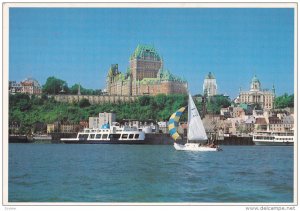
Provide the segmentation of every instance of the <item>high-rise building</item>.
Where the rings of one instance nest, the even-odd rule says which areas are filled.
[[[207,76],[205,78],[203,85],[203,94],[206,94],[208,97],[213,96],[217,94],[217,86],[216,79],[212,73],[210,71]]]
[[[272,109],[274,104],[275,95],[275,91],[274,84],[272,90],[264,89],[261,88],[261,84],[259,80],[255,75],[252,79],[250,85],[250,90],[248,91],[240,91],[239,95],[238,100],[239,103],[252,104],[258,104],[260,105],[262,109]]]
[[[129,67],[125,74],[121,73],[118,68],[118,64],[112,64],[108,72],[107,81],[106,79],[107,85],[106,90],[109,95],[125,95],[129,96],[150,95],[179,93],[187,93],[187,84],[186,80],[172,74],[168,70],[164,68],[163,61],[153,46],[143,45],[138,45],[134,52],[130,57],[129,62]]]

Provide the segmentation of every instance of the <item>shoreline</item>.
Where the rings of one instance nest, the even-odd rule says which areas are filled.
[[[143,145],[173,145],[174,142],[172,138],[167,134],[146,134],[146,138],[147,140],[145,144]],[[224,139],[222,140],[216,140],[216,144],[219,145],[246,145],[244,146],[254,145],[254,142],[252,141],[252,137],[224,137]],[[52,144],[65,144],[60,141],[60,138],[52,138],[52,140],[40,139],[35,140],[29,139],[26,136],[26,139],[22,138],[25,136],[21,136],[19,139],[14,137],[15,138],[9,138],[9,143],[26,143],[30,144],[31,143]],[[60,136],[55,136],[58,137]]]

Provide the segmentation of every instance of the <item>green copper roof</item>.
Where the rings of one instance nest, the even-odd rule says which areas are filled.
[[[215,79],[214,75],[210,72],[209,73],[206,77],[205,79]]]
[[[252,83],[255,82],[260,82],[256,75],[252,78]]]
[[[167,81],[174,81],[186,83],[187,81],[184,79],[180,77],[173,75],[169,70],[165,69],[160,69],[159,72],[158,78],[160,78],[160,80]]]
[[[111,66],[108,72],[108,76],[112,77],[113,76],[117,75],[119,73],[118,68],[118,64],[111,64]]]
[[[141,59],[145,59],[147,57],[153,58],[154,60],[161,61],[161,59],[159,55],[155,49],[154,46],[146,45],[141,45],[139,44],[132,55],[131,55],[130,59],[136,58]]]

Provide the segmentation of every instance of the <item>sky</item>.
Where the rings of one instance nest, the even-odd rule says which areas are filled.
[[[106,78],[108,70],[111,64],[119,64],[119,70],[125,72],[129,64],[129,58],[139,44],[153,45],[159,54],[164,60],[164,67],[169,70],[175,75],[183,77],[188,81],[189,89],[192,94],[198,94],[203,93],[203,82],[206,75],[211,71],[216,78],[218,86],[218,93],[229,95],[233,100],[238,94],[240,89],[245,91],[250,89],[250,82],[255,74],[260,81],[263,89],[271,89],[274,83],[277,96],[286,93],[290,94],[294,93],[294,10],[286,8],[273,9],[249,8],[226,9],[222,8],[145,8],[141,9],[127,8],[11,8],[9,12],[9,80],[21,81],[29,77],[35,78],[41,85],[45,84],[48,77],[53,76],[66,81],[70,87],[79,82],[84,88],[99,89],[104,89],[106,85]]]

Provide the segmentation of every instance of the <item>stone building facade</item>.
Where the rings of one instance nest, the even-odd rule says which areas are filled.
[[[154,47],[150,46],[142,45],[138,45],[134,52],[130,57],[129,62],[129,66],[125,74],[121,73],[118,68],[118,64],[113,64],[109,69],[106,82],[107,82],[107,89],[108,95],[131,96],[151,95],[164,94],[171,94],[178,93],[183,94],[187,93],[187,82],[183,79],[172,74],[171,72],[164,68],[162,59],[157,52]]]
[[[203,94],[205,94],[209,97],[212,96],[217,95],[217,86],[216,79],[212,73],[210,71],[209,74],[205,77],[203,85]]]
[[[9,81],[9,93],[12,94],[19,93],[23,93],[31,95],[39,95],[42,93],[42,89],[38,81],[32,78],[28,78],[18,83],[15,81]]]
[[[250,89],[249,91],[240,91],[239,95],[238,100],[239,103],[254,104],[258,104],[260,105],[262,109],[271,109],[274,107],[275,91],[274,85],[272,90],[265,90],[261,89],[261,84],[257,77],[255,76],[254,76],[251,82]]]

